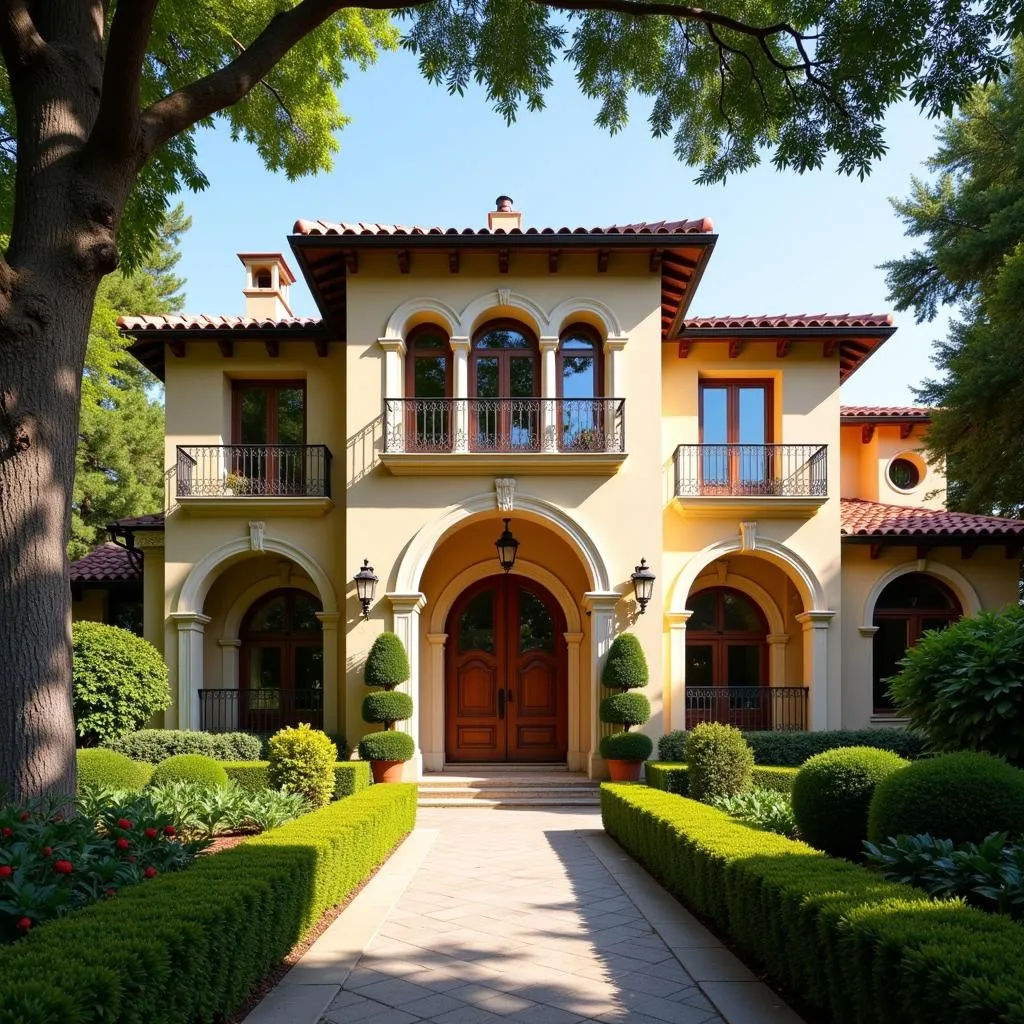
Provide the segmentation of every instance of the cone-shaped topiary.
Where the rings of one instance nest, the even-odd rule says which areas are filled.
[[[384,632],[375,639],[368,656],[364,671],[366,685],[380,687],[383,692],[372,693],[365,698],[362,707],[362,717],[365,722],[374,724],[383,723],[386,727],[383,732],[369,734],[359,746],[360,755],[364,760],[381,761],[407,761],[415,754],[415,742],[409,734],[394,732],[394,724],[412,717],[414,710],[412,696],[403,692],[395,692],[395,688],[410,678],[409,661],[402,641],[394,632]]]
[[[638,639],[633,634],[620,634],[613,642],[609,651],[603,671],[601,681],[603,685],[611,689],[625,690],[645,686],[649,680],[649,671],[643,650]]]
[[[627,692],[632,689],[645,686],[649,679],[649,671],[643,650],[638,639],[633,634],[620,634],[614,640],[609,650],[601,678],[602,684],[609,689],[621,691],[604,697],[600,703],[599,714],[602,722],[624,726],[624,731],[603,738],[598,749],[606,760],[636,762],[647,760],[654,744],[646,736],[629,734],[630,727],[641,725],[649,719],[651,711],[649,701],[643,695]]]
[[[364,680],[367,686],[377,686],[390,691],[410,678],[410,666],[404,646],[400,638],[394,632],[384,632],[376,637],[367,658],[364,673]]]
[[[622,724],[627,731],[632,726],[642,724],[650,718],[651,710],[650,703],[644,695],[638,693],[623,692],[610,695],[602,699],[599,710],[601,721],[614,724]]]
[[[410,695],[403,692],[389,691],[383,691],[370,694],[365,698],[362,707],[362,714],[363,720],[369,723],[383,723],[388,729],[392,728],[395,722],[409,719],[413,713],[413,701]]]

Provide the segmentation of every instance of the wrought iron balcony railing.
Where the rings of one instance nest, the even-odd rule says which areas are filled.
[[[743,730],[758,730],[801,731],[807,728],[808,689],[804,686],[760,686],[756,685],[700,686],[685,685],[685,728],[690,729],[701,722],[718,722],[732,725]]]
[[[569,399],[517,398],[512,399],[462,398],[428,399],[385,399],[384,430],[385,453],[467,453],[621,453],[625,451],[624,424],[624,400],[615,398]]]
[[[255,497],[330,497],[331,451],[324,445],[235,445],[177,446],[176,494],[179,498],[232,496]]]
[[[259,689],[199,689],[200,729],[209,732],[228,732],[232,731],[273,732],[283,727],[307,723],[317,728],[322,727],[323,713],[323,689],[290,689],[263,688]]]
[[[698,444],[678,446],[675,451],[675,497],[827,497],[827,446],[800,444]]]

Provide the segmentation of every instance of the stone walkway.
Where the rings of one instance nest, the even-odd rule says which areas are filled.
[[[246,1024],[411,1024],[420,1020],[448,1024],[486,1024],[508,1020],[531,1024],[620,1024],[801,1024],[800,1019],[602,833],[599,814],[587,810],[559,811],[421,809],[416,832],[265,1001],[247,1019]]]

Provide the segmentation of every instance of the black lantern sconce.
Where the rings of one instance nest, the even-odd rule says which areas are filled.
[[[642,558],[640,564],[636,566],[634,571],[631,575],[635,595],[639,608],[639,614],[644,614],[647,605],[652,598],[656,576],[647,565],[646,559]]]
[[[368,559],[364,559],[363,566],[354,577],[357,595],[362,607],[363,618],[368,619],[369,608],[374,599],[378,578],[374,573],[373,567],[369,565]]]
[[[512,534],[509,529],[510,518],[504,518],[505,527],[501,535],[495,543],[500,564],[504,572],[508,573],[513,567],[516,559],[519,542]]]

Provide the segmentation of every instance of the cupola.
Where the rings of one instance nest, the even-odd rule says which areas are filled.
[[[293,316],[289,301],[289,289],[296,279],[283,255],[279,253],[238,253],[239,258],[245,268],[245,283],[243,291],[245,298],[245,315],[252,318],[277,320]]]

